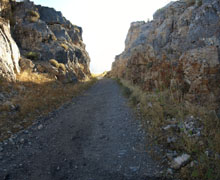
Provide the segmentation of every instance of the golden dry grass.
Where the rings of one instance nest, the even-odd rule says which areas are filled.
[[[10,131],[14,133],[31,125],[37,117],[46,115],[50,112],[56,109],[65,103],[70,101],[74,96],[78,95],[95,83],[97,79],[93,78],[86,82],[80,82],[76,84],[64,84],[60,82],[53,79],[46,74],[42,74],[29,72],[23,72],[16,78],[18,79],[16,83],[10,84],[6,82],[1,82],[1,90],[9,93],[13,94],[10,100],[11,103],[17,107],[17,110],[11,110],[10,106],[0,105],[0,140],[10,137]]]
[[[51,65],[57,68],[59,68],[60,65],[59,65],[58,61],[54,59],[50,59],[49,62]]]
[[[69,49],[68,45],[67,45],[63,43],[62,43],[59,45],[67,51]]]
[[[39,13],[36,11],[31,10],[29,11],[28,12],[28,17],[29,15],[28,20],[33,23],[38,21],[40,17]]]
[[[58,69],[61,69],[62,71],[66,71],[66,68],[64,64],[63,63],[59,63],[58,61],[54,59],[50,59],[49,62],[50,64]]]

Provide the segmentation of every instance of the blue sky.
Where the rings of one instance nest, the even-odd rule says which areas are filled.
[[[89,54],[91,59],[91,63],[90,68],[93,73],[100,73],[106,70],[110,70],[112,62],[114,61],[114,57],[122,52],[124,48],[124,42],[131,22],[152,19],[152,16],[155,11],[170,2],[170,0],[112,0],[34,0],[35,4],[40,4],[46,6],[55,8],[57,10],[62,12],[65,17],[73,23],[83,28],[83,40],[86,45],[86,48]]]

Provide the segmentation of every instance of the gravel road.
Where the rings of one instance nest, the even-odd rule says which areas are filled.
[[[161,167],[150,157],[145,148],[147,142],[139,120],[138,121],[131,109],[129,108],[128,103],[121,93],[120,88],[116,82],[110,79],[102,79],[82,95],[74,98],[70,104],[64,106],[52,113],[47,117],[40,120],[28,129],[18,134],[6,141],[0,143],[0,179],[3,180],[151,180],[162,179],[160,176]]]

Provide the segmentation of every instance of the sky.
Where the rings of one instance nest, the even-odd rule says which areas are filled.
[[[114,60],[115,56],[123,52],[125,46],[124,44],[131,22],[138,21],[145,21],[152,20],[153,13],[158,9],[161,8],[170,2],[172,0],[33,0],[36,4],[40,4],[45,6],[52,7],[59,11],[61,11],[64,16],[74,24],[83,28],[83,41],[86,45],[86,49],[91,59],[90,69],[92,73],[101,73],[107,70],[111,70],[111,65]]]

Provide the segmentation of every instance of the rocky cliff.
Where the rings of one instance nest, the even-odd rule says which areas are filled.
[[[29,1],[19,2],[2,0],[1,3],[1,7],[8,7],[6,8],[1,8],[1,16],[10,20],[11,28],[11,33],[17,44],[20,50],[21,56],[20,63],[24,68],[24,64],[31,64],[33,71],[49,73],[53,72],[56,77],[67,82],[71,82],[84,79],[89,77],[90,73],[89,69],[90,59],[82,39],[82,28],[72,24],[64,17],[61,12],[58,12],[51,8],[41,6]],[[54,63],[52,68],[49,62],[52,58]],[[55,64],[63,64],[62,68],[60,68]]]
[[[6,12],[10,12],[10,6],[9,1],[6,0],[2,0],[0,4],[0,77],[9,81],[15,81],[16,77],[16,73],[19,73],[20,71],[19,65],[18,64],[20,56],[20,53],[18,48],[14,40],[12,39],[10,31],[10,25],[8,20],[6,20],[9,14],[9,13]]]
[[[131,24],[125,43],[125,48],[124,52],[116,57],[115,61],[112,65],[112,75],[119,78],[124,78],[129,80],[133,83],[141,86],[144,90],[151,91],[157,89],[163,89],[167,88],[175,90],[176,89],[180,90],[186,99],[192,101],[219,101],[220,83],[220,23],[220,2],[217,0],[179,0],[181,1],[172,2],[163,8],[158,10],[154,15],[153,21],[147,22],[135,22]]]

